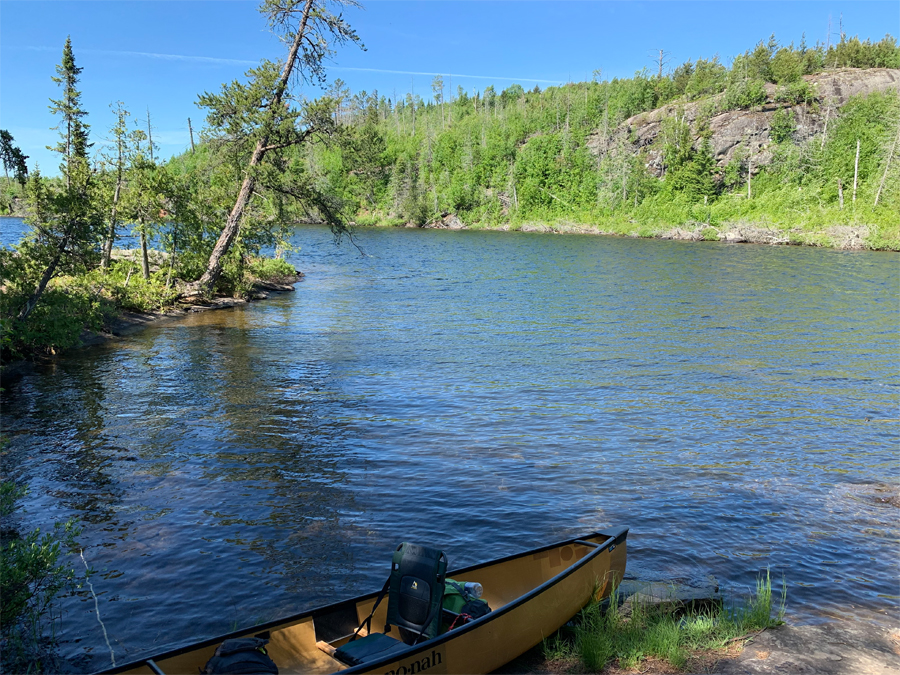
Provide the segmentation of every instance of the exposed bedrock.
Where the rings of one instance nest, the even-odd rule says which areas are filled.
[[[719,166],[724,167],[731,159],[737,147],[741,145],[755,168],[769,164],[772,158],[770,131],[772,117],[778,109],[790,107],[794,113],[797,140],[807,139],[822,133],[828,120],[854,95],[900,89],[900,69],[843,69],[805,77],[814,88],[818,100],[813,104],[789,105],[775,100],[777,86],[766,84],[767,101],[762,105],[746,110],[733,110],[714,114],[708,118],[714,155]],[[586,143],[593,153],[601,156],[624,147],[635,153],[647,147],[647,167],[658,176],[663,174],[662,153],[656,142],[664,119],[676,116],[691,124],[695,132],[694,142],[697,146],[701,139],[696,133],[698,119],[715,104],[722,105],[724,93],[703,100],[681,104],[672,103],[652,111],[635,115],[618,126],[610,138],[604,138],[601,131],[594,132]]]

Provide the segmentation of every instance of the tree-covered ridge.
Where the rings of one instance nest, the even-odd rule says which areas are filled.
[[[22,186],[8,178],[5,191],[27,199],[30,234],[14,251],[0,251],[4,353],[8,355],[55,349],[76,342],[83,325],[98,327],[114,309],[152,309],[171,304],[187,294],[248,294],[254,276],[287,273],[288,266],[259,260],[263,247],[286,250],[294,222],[325,222],[340,236],[349,220],[361,224],[439,224],[451,220],[472,226],[511,227],[566,223],[613,232],[657,236],[678,225],[703,238],[720,238],[734,222],[773,230],[770,240],[841,245],[827,227],[843,226],[856,246],[900,249],[896,212],[900,207],[900,161],[895,158],[900,114],[895,85],[839,104],[816,89],[821,78],[849,78],[849,86],[874,74],[896,84],[900,52],[892,36],[875,43],[849,38],[829,47],[781,46],[773,38],[738,56],[728,69],[716,57],[683,64],[668,72],[642,70],[630,78],[602,79],[527,91],[521,86],[448,94],[450,79],[435,78],[427,101],[410,93],[395,101],[374,92],[349,92],[338,79],[315,101],[298,96],[290,87],[293,62],[305,79],[321,82],[325,45],[358,40],[325,0],[265,0],[260,9],[292,46],[286,59],[250,70],[247,77],[197,99],[209,115],[198,145],[180,156],[161,163],[155,148],[150,113],[138,121],[120,102],[113,102],[107,143],[92,145],[78,88],[79,73],[71,41],[67,39],[55,78],[61,93],[50,105],[58,120],[61,177],[49,179],[36,172]],[[3,133],[4,168],[25,182],[24,158],[9,134]],[[125,234],[137,239],[140,253],[123,258],[113,252]],[[722,149],[723,122],[748,130]]]
[[[730,218],[781,223],[789,214],[783,207],[789,187],[802,196],[791,195],[792,208],[804,211],[799,220],[824,224],[889,223],[890,208],[897,208],[896,181],[889,177],[875,213],[861,214],[840,208],[836,179],[852,185],[856,138],[848,142],[846,130],[860,128],[857,116],[876,110],[864,136],[857,173],[857,197],[872,205],[897,129],[896,95],[878,94],[841,111],[824,103],[815,85],[816,74],[849,68],[899,68],[900,54],[895,38],[888,36],[877,42],[848,37],[833,46],[780,45],[773,37],[740,54],[728,69],[716,57],[684,63],[667,73],[642,70],[631,78],[604,80],[599,72],[593,81],[527,91],[515,84],[499,92],[492,87],[471,94],[459,88],[447,97],[441,79],[435,78],[433,99],[409,95],[395,102],[375,92],[349,92],[338,79],[327,93],[339,104],[334,116],[345,130],[342,144],[308,146],[303,165],[342,200],[359,223],[429,223],[451,212],[470,225],[562,220],[603,225],[634,220],[641,224],[678,224],[692,221],[716,223]],[[778,111],[768,122],[765,161],[757,161],[758,148],[739,147],[724,166],[713,157],[711,121],[730,110]],[[626,119],[664,106],[672,107],[651,147],[642,147],[627,133]],[[813,138],[797,132],[798,118],[813,116],[827,129]],[[889,228],[869,242],[879,247],[898,238]],[[663,173],[647,171],[652,155],[663,156]],[[692,106],[700,112],[687,122],[681,106]],[[833,158],[850,156],[850,175],[845,164]]]

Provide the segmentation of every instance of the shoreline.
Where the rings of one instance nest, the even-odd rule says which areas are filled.
[[[454,214],[449,214],[439,219],[422,225],[384,221],[365,223],[354,221],[348,223],[355,228],[387,228],[514,232],[564,235],[569,234],[671,240],[681,241],[761,244],[773,246],[804,246],[842,250],[854,250],[900,252],[900,241],[893,245],[879,246],[869,245],[866,241],[876,227],[872,225],[830,225],[811,230],[796,228],[783,229],[761,222],[730,222],[717,226],[701,222],[693,222],[670,226],[642,225],[634,221],[620,223],[621,227],[610,227],[615,221],[606,226],[568,221],[527,221],[519,223],[479,224],[467,225]],[[24,218],[24,215],[1,214],[0,218]],[[293,225],[312,224],[299,222]]]
[[[97,332],[84,329],[80,337],[80,343],[63,350],[59,354],[19,360],[4,364],[0,368],[0,373],[4,378],[17,376],[36,363],[45,363],[53,360],[59,355],[83,348],[103,344],[133,335],[151,326],[188,316],[194,313],[232,308],[267,299],[273,295],[295,292],[294,286],[305,278],[304,273],[298,271],[292,277],[280,277],[277,281],[256,280],[247,298],[237,298],[222,296],[215,297],[210,300],[202,300],[196,297],[183,299],[170,308],[151,312],[137,312],[121,311],[105,325],[101,331]]]
[[[856,250],[900,252],[900,246],[871,246],[865,241],[872,233],[873,226],[834,225],[811,231],[794,228],[786,230],[760,223],[741,222],[725,224],[718,226],[697,222],[673,226],[667,228],[630,222],[615,230],[598,225],[561,221],[554,222],[528,221],[520,223],[482,224],[466,225],[455,214],[449,214],[441,219],[421,225],[411,223],[399,224],[388,222],[367,223],[351,222],[352,226],[360,228],[385,228],[430,229],[540,233],[547,234],[573,234],[704,242],[739,243],[762,244],[774,246],[806,246],[839,250]]]
[[[816,673],[820,675],[869,675],[873,673],[896,675],[900,672],[900,623],[893,628],[860,624],[851,620],[809,625],[786,624],[762,630],[720,652],[707,654],[686,670],[679,670],[660,660],[651,657],[642,663],[645,670],[624,670],[610,665],[600,671],[601,675],[622,675],[626,673],[643,672],[659,675],[687,675],[701,672],[716,675],[780,675],[784,673]],[[571,664],[549,660],[539,644],[496,671],[494,675],[564,675],[570,672]]]

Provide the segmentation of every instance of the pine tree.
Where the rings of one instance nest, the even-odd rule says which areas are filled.
[[[337,205],[308,181],[296,181],[272,164],[282,150],[306,143],[313,136],[334,133],[333,100],[303,102],[299,109],[291,107],[289,84],[295,75],[321,84],[325,79],[324,63],[332,44],[359,43],[359,38],[342,17],[329,11],[324,0],[264,0],[260,8],[272,29],[281,34],[290,46],[283,64],[266,61],[248,73],[250,79],[247,84],[236,82],[223,86],[220,94],[205,93],[199,97],[198,104],[209,110],[207,119],[213,132],[247,158],[237,198],[208,261],[206,270],[200,279],[188,292],[211,293],[222,272],[225,258],[237,238],[252,198],[258,189],[268,189],[310,203],[337,234],[346,230]],[[354,5],[353,0],[334,0],[333,5]]]

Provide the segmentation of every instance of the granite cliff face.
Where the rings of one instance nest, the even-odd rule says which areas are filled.
[[[826,124],[853,95],[900,89],[900,69],[843,69],[804,77],[814,88],[817,101],[813,104],[791,105],[775,101],[777,86],[766,84],[767,101],[762,105],[746,110],[734,110],[713,114],[709,119],[714,156],[719,166],[724,167],[731,159],[737,147],[742,146],[756,169],[769,163],[773,157],[770,148],[770,128],[773,115],[778,109],[791,108],[794,113],[797,140],[807,139],[822,133]],[[599,131],[589,137],[587,145],[594,154],[601,156],[624,147],[635,153],[647,147],[646,161],[648,169],[657,176],[663,176],[662,149],[654,146],[663,121],[666,117],[683,116],[695,132],[695,147],[701,139],[696,134],[697,120],[716,104],[722,104],[724,93],[704,100],[682,104],[669,104],[661,108],[631,117],[620,125],[607,140]]]

